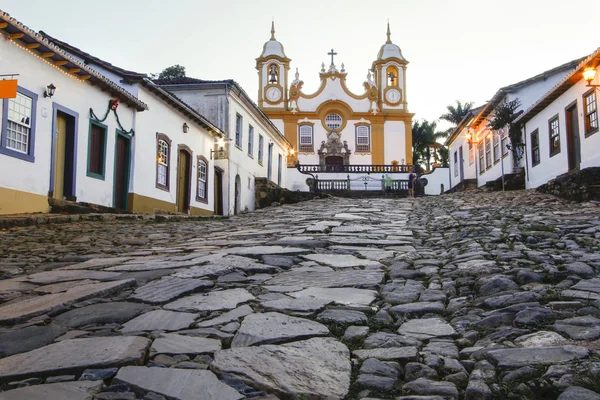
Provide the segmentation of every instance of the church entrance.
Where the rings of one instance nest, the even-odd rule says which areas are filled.
[[[342,156],[330,156],[325,158],[326,171],[330,172],[341,172],[343,171],[344,159]]]

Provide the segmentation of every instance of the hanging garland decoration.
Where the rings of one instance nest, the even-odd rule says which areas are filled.
[[[92,108],[90,108],[90,118],[98,122],[104,122],[108,116],[111,111],[114,113],[116,121],[121,131],[133,137],[135,134],[133,128],[127,132],[122,125],[120,121],[119,117],[117,113],[117,109],[119,105],[119,99],[110,99],[107,110],[102,119],[98,118],[94,112]]]

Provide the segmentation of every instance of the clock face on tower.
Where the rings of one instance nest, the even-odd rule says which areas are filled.
[[[397,103],[399,102],[401,98],[401,94],[399,90],[395,89],[389,89],[386,93],[386,99],[388,103]]]
[[[266,97],[268,101],[272,102],[276,102],[280,100],[282,95],[280,89],[276,87],[271,87],[266,90]]]

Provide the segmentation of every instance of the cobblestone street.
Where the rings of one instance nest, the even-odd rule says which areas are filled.
[[[227,219],[159,220],[98,214],[78,222],[0,229],[0,391],[0,399],[118,400],[135,399],[231,400],[238,399],[424,399],[600,399],[600,208],[599,203],[572,203],[530,191],[493,193],[471,192],[417,199],[324,199],[271,208]]]

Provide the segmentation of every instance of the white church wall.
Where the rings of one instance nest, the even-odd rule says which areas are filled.
[[[386,121],[384,124],[384,156],[385,164],[391,164],[392,161],[395,160],[402,164],[402,159],[397,159],[399,154],[406,154],[406,139],[405,141],[406,129],[404,121]],[[404,163],[406,163],[405,159]]]
[[[322,104],[328,101],[337,100],[344,102],[352,109],[356,112],[368,112],[370,109],[370,102],[367,98],[361,99],[357,99],[351,96],[342,88],[342,84],[339,78],[334,79],[327,78],[325,87],[316,97],[306,98],[301,96],[298,100],[298,107],[301,112],[314,112]],[[311,96],[314,94],[309,94],[307,95]]]

